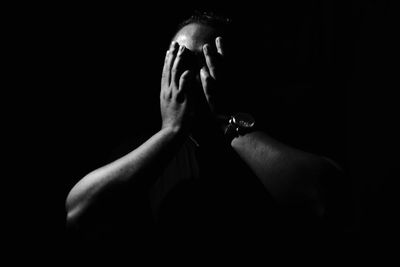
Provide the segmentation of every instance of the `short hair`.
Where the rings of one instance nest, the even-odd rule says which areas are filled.
[[[231,31],[232,25],[232,19],[226,16],[221,15],[211,11],[200,11],[196,10],[191,16],[180,23],[179,23],[177,28],[175,32],[175,34],[180,31],[183,27],[187,26],[187,25],[195,23],[209,26],[216,29],[217,30],[225,35],[229,35]]]
[[[201,12],[199,11],[195,11],[193,15],[192,15],[187,19],[182,22],[178,25],[178,30],[189,24],[194,23],[198,23],[213,26],[211,27],[222,28],[228,28],[232,21],[231,18],[217,14],[217,13],[209,11],[205,11]]]

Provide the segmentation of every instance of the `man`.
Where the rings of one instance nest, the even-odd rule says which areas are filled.
[[[230,114],[224,97],[227,74],[224,64],[226,54],[225,47],[227,20],[203,14],[191,18],[183,23],[173,38],[165,57],[161,81],[160,103],[162,123],[159,131],[130,147],[128,151],[115,160],[83,177],[71,190],[66,200],[67,224],[74,232],[82,233],[90,239],[115,238],[140,238],[171,233],[178,234],[195,234],[233,231],[246,234],[256,234],[260,231],[287,231],[322,230],[331,214],[328,184],[340,174],[339,168],[329,159],[293,148],[278,141],[256,128],[252,117],[248,114]]]

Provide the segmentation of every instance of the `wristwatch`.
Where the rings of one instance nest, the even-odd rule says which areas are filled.
[[[232,115],[228,118],[227,125],[225,126],[224,133],[225,137],[227,137],[229,142],[230,141],[240,135],[243,135],[253,130],[255,125],[255,120],[252,115],[251,115],[247,113],[234,113],[236,114]]]

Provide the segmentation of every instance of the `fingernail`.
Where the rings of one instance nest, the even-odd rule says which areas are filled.
[[[184,45],[180,45],[179,50],[180,55],[182,52],[183,54],[184,49],[185,51],[185,46]]]
[[[209,44],[207,44],[203,46],[203,49],[205,53],[208,53],[209,52],[208,45]]]

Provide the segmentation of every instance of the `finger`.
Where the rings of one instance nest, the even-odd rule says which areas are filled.
[[[166,75],[167,77],[166,81],[168,84],[169,86],[171,83],[171,72],[172,66],[176,56],[178,45],[176,42],[172,42],[170,49],[168,55],[169,53],[166,65]]]
[[[205,99],[212,112],[215,112],[215,95],[215,89],[213,84],[215,81],[211,76],[206,67],[203,67],[200,71],[200,78],[202,85]]]
[[[183,54],[185,50],[186,49],[184,45],[181,45],[178,50],[171,72],[172,77],[171,78],[171,83],[172,83],[174,88],[178,88],[179,85],[180,73],[181,64],[180,63],[182,59]]]
[[[162,73],[162,79],[161,83],[162,83],[161,85],[165,84],[168,78],[167,63],[167,62],[169,58],[169,50],[167,50],[166,53],[165,57],[164,62]]]
[[[200,71],[200,78],[204,93],[208,101],[212,94],[211,82],[212,84],[212,78],[210,74],[207,70],[206,67],[202,67]]]
[[[162,98],[171,98],[172,93],[170,89],[170,73],[171,65],[174,59],[174,55],[176,51],[176,42],[172,42],[169,49],[166,54],[163,70],[161,85],[161,89],[160,96]]]
[[[219,55],[224,56],[224,47],[222,36],[221,38],[220,36],[216,38],[216,46],[218,54],[221,54]]]
[[[211,47],[209,44],[205,44],[203,47],[204,57],[205,55],[206,62],[209,72],[212,77],[212,78],[216,79],[216,59],[214,55]]]
[[[180,76],[179,83],[179,87],[177,95],[177,99],[179,102],[183,102],[186,98],[186,95],[187,89],[189,86],[191,78],[191,71],[187,70],[183,72],[184,73]]]

